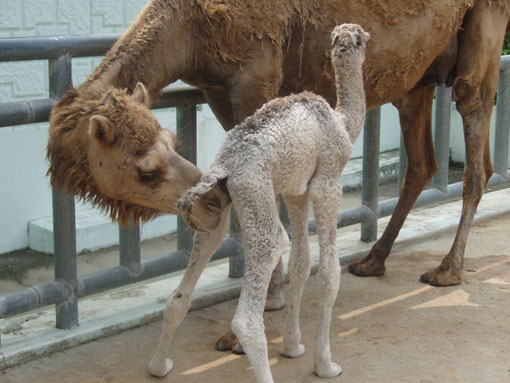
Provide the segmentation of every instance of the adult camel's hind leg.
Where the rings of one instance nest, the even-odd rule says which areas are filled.
[[[431,116],[434,91],[434,86],[415,88],[393,104],[398,108],[403,139],[407,154],[407,166],[401,193],[398,203],[387,227],[381,237],[372,248],[370,253],[359,262],[349,265],[349,271],[358,276],[379,276],[385,273],[385,261],[389,254],[396,238],[410,210],[426,184],[437,170],[437,165],[435,160],[431,127]]]
[[[490,158],[489,141],[490,118],[493,108],[500,63],[500,54],[509,14],[493,2],[478,2],[474,8],[467,14],[461,35],[459,56],[453,94],[457,104],[457,108],[462,116],[464,128],[467,164],[464,176],[463,203],[461,219],[454,242],[450,251],[438,267],[422,275],[421,281],[432,285],[447,286],[461,283],[465,247],[468,235],[478,203],[481,199],[485,187],[493,171]]]
[[[265,103],[276,97],[282,82],[282,57],[281,47],[277,47],[272,44],[265,44],[264,49],[260,49],[259,54],[250,62],[244,64],[244,69],[240,75],[231,79],[226,92],[229,98],[229,103],[223,97],[223,92],[212,92],[205,96],[213,98],[212,110],[218,115],[217,111],[227,110],[229,104],[232,110],[234,124],[239,123],[252,114]],[[270,281],[265,309],[269,311],[281,309],[285,303],[282,292],[284,283],[283,263],[280,259],[273,272]],[[215,348],[220,351],[227,351],[231,350],[235,353],[242,354],[243,350],[233,333],[230,329],[216,340]],[[225,129],[230,130],[229,115],[223,117],[229,127]]]

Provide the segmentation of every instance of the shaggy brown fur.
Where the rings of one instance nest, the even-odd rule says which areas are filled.
[[[65,192],[76,195],[84,201],[89,202],[111,216],[111,218],[125,224],[131,216],[137,220],[147,221],[161,214],[161,212],[145,207],[109,197],[100,192],[94,179],[89,170],[88,147],[89,143],[84,132],[84,115],[90,116],[96,113],[108,116],[111,120],[116,121],[112,145],[122,147],[125,151],[133,154],[145,151],[155,142],[157,131],[156,125],[146,124],[143,130],[135,130],[139,121],[128,121],[132,117],[140,118],[139,114],[128,113],[128,108],[139,108],[138,104],[129,103],[126,90],[110,89],[103,96],[97,95],[98,99],[85,99],[80,95],[78,90],[73,89],[57,104],[50,118],[50,123],[52,127],[51,138],[48,144],[47,155],[50,165],[48,172],[52,185]]]

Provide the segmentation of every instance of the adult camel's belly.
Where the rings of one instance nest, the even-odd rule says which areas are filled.
[[[333,106],[336,101],[334,75],[329,61],[330,39],[329,33],[335,25],[348,22],[359,24],[372,35],[367,48],[364,75],[367,105],[369,109],[397,99],[414,87],[434,60],[443,50],[460,28],[465,14],[475,1],[469,0],[412,0],[408,1],[388,0],[345,0],[341,1],[323,1],[323,17],[321,25],[312,25],[310,20],[303,30],[299,23],[295,23],[286,47],[287,51],[283,68],[284,75],[280,95],[307,89],[323,95]]]

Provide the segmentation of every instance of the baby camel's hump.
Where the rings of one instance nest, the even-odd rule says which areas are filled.
[[[325,100],[317,96],[308,94],[305,101],[293,102],[287,111],[274,119],[274,125],[273,136],[276,142],[273,147],[275,160],[272,167],[272,178],[275,192],[279,194],[296,195],[301,195],[307,190],[310,180],[318,174],[327,174],[333,177],[340,176],[342,169],[350,155],[352,147],[349,141],[347,133],[342,125],[343,121],[338,119],[335,113],[329,106]],[[349,143],[345,147],[345,141]]]

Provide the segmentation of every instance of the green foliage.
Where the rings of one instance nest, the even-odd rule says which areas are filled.
[[[510,53],[510,33],[507,33],[505,36],[505,38],[502,53],[504,55],[509,55]]]

